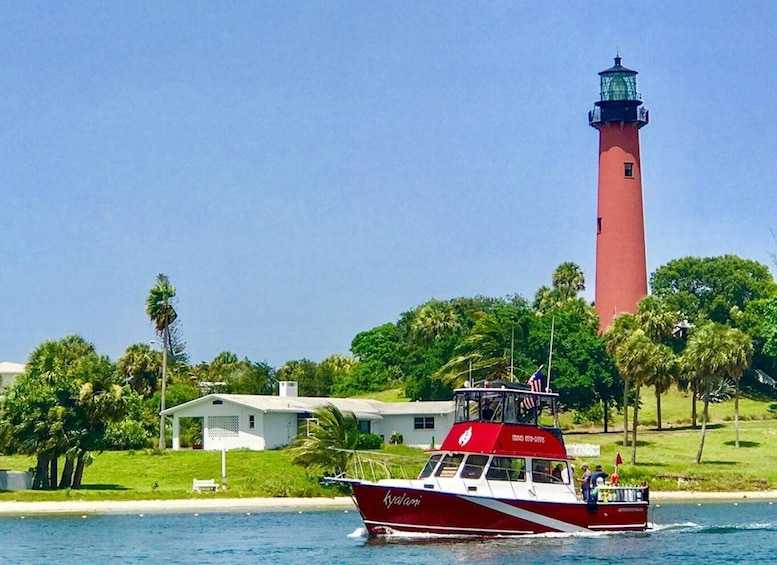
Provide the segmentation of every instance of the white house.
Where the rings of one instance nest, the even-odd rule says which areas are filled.
[[[5,362],[0,362],[0,389],[7,388],[13,385],[18,375],[24,372],[26,366],[23,364],[3,361]]]
[[[165,410],[163,414],[173,418],[173,450],[180,449],[180,418],[197,418],[202,420],[202,449],[209,450],[245,448],[253,450],[280,448],[290,443],[314,416],[316,410],[328,404],[336,406],[340,411],[353,413],[358,420],[360,429],[380,436],[387,442],[394,432],[401,433],[405,444],[426,448],[440,444],[453,423],[453,401],[435,402],[390,403],[366,399],[296,397],[296,383],[282,383],[280,390],[282,396],[211,394]]]

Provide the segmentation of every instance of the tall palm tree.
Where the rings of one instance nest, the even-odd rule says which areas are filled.
[[[639,397],[641,385],[646,382],[650,375],[656,372],[662,360],[660,347],[650,340],[642,329],[635,329],[620,346],[615,353],[615,362],[619,372],[625,381],[631,382],[635,388],[633,414],[631,463],[636,464],[636,456],[638,424]]]
[[[664,301],[654,296],[646,296],[637,305],[636,319],[638,324],[654,344],[665,344],[672,338],[674,330],[680,322],[680,314],[676,310],[672,310]],[[655,371],[646,379],[646,384],[654,386],[655,390],[657,411],[657,428],[662,430],[661,405],[661,396],[668,391],[674,381],[676,373],[676,360],[672,351],[664,345],[660,351],[660,358]]]
[[[694,331],[683,354],[689,366],[693,368],[701,380],[704,392],[704,405],[702,417],[702,425],[699,445],[696,458],[696,464],[701,462],[706,433],[710,395],[711,382],[716,379],[721,378],[725,372],[728,365],[727,344],[727,335],[729,328],[723,324],[709,323]]]
[[[171,284],[167,276],[160,273],[157,277],[156,283],[150,290],[146,302],[146,312],[155,328],[157,335],[161,337],[163,341],[162,349],[163,353],[162,364],[160,426],[159,449],[165,449],[165,418],[162,413],[165,409],[165,404],[168,350],[170,346],[170,326],[177,318],[173,300],[176,294],[176,289]]]
[[[727,332],[727,346],[728,362],[726,367],[726,371],[730,377],[732,377],[735,383],[735,444],[738,449],[739,446],[739,385],[741,377],[744,371],[750,364],[754,351],[752,341],[749,335],[736,328],[729,328]]]
[[[628,313],[624,313],[615,318],[612,324],[604,335],[607,352],[615,359],[619,350],[629,338],[638,328],[637,320],[633,314]],[[628,418],[628,398],[630,381],[632,377],[631,373],[625,374],[621,372],[619,366],[619,372],[623,380],[624,385],[623,394],[623,411],[624,415],[623,438],[623,446],[628,446],[628,433],[629,429]]]
[[[524,356],[522,347],[514,347],[514,340],[523,339],[523,330],[514,322],[502,323],[491,314],[483,314],[475,323],[470,333],[457,349],[457,354],[438,370],[434,378],[439,378],[447,385],[453,387],[461,386],[472,375],[477,379],[499,380],[512,378],[513,367],[526,367],[532,365],[531,361]],[[518,359],[514,359],[514,351],[520,355]]]

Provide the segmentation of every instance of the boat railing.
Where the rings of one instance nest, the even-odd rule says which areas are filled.
[[[376,481],[383,479],[402,479],[415,478],[416,472],[408,472],[408,468],[414,470],[422,465],[422,459],[392,454],[386,454],[372,451],[340,450],[350,454],[350,461],[346,474],[352,478],[363,480]]]
[[[649,492],[647,487],[639,486],[616,486],[602,486],[594,490],[593,493],[598,503],[635,502],[649,502]]]

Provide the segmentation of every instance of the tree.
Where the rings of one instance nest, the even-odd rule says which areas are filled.
[[[314,412],[315,422],[311,435],[300,435],[291,447],[292,462],[297,465],[318,467],[326,473],[331,473],[336,476],[345,472],[348,466],[349,452],[357,448],[360,436],[358,428],[358,421],[355,415],[349,412],[343,413],[335,406],[328,404]]]
[[[697,463],[701,462],[706,432],[711,382],[716,379],[720,379],[727,375],[735,379],[739,378],[746,367],[752,354],[752,344],[747,335],[740,331],[715,322],[710,322],[695,330],[689,339],[688,345],[683,355],[687,363],[700,377],[704,390],[704,404],[700,442],[696,458]],[[738,421],[738,403],[735,403],[736,416]],[[737,446],[738,444],[738,427],[737,429]]]
[[[162,362],[160,353],[152,349],[148,343],[138,343],[129,346],[126,350],[124,355],[117,360],[117,367],[122,379],[144,398],[150,397],[156,391]]]
[[[671,309],[667,303],[654,296],[646,296],[637,304],[636,323],[643,329],[650,340],[655,344],[664,345],[657,353],[661,356],[656,361],[655,370],[646,379],[645,383],[655,388],[657,412],[657,428],[662,430],[661,405],[661,395],[668,391],[675,379],[677,372],[677,363],[673,351],[665,346],[672,338],[681,320],[678,312]]]
[[[628,420],[628,404],[629,386],[634,376],[631,372],[625,374],[621,371],[621,367],[617,361],[617,353],[630,337],[638,328],[638,324],[634,315],[629,313],[625,313],[616,317],[612,324],[605,334],[605,342],[607,351],[615,361],[623,381],[623,411],[624,415],[623,442],[624,447],[628,445],[628,433],[629,429]]]
[[[527,331],[526,330],[528,310],[521,311],[503,312],[483,313],[456,351],[456,355],[441,368],[435,376],[450,386],[459,386],[471,378],[475,380],[511,380],[517,368],[520,375],[535,364],[526,354]]]
[[[727,332],[727,359],[726,372],[735,381],[735,444],[738,449],[739,445],[739,400],[740,380],[744,371],[749,365],[753,355],[754,350],[751,338],[747,334],[736,328],[730,328]]]
[[[555,270],[552,276],[552,288],[545,286],[540,287],[535,295],[535,299],[533,304],[534,308],[540,312],[544,313],[570,300],[577,300],[579,292],[585,291],[585,276],[581,268],[576,263],[570,262],[564,262]]]
[[[176,289],[171,285],[167,276],[160,273],[157,277],[156,283],[150,290],[146,302],[146,313],[154,326],[156,332],[163,340],[162,349],[163,353],[162,364],[161,391],[160,425],[159,448],[163,450],[166,446],[165,433],[165,418],[162,413],[165,409],[165,400],[167,373],[167,364],[168,352],[171,348],[170,328],[177,318],[177,314],[174,305],[174,299],[176,295]]]
[[[22,453],[36,456],[37,460],[33,483],[34,488],[57,488],[57,460],[64,455],[65,463],[59,488],[80,488],[84,467],[90,459],[90,451],[102,448],[103,437],[108,424],[121,418],[124,412],[129,387],[121,387],[115,367],[108,358],[97,354],[92,345],[79,336],[71,335],[59,340],[42,342],[30,355],[26,369],[4,397],[0,414],[0,436],[5,453]]]
[[[430,344],[435,340],[448,335],[454,334],[462,329],[461,323],[451,305],[436,301],[432,301],[419,308],[416,312],[411,325],[411,329],[415,338],[425,344]]]
[[[777,285],[766,266],[756,261],[743,259],[733,254],[719,257],[710,257],[704,258],[690,257],[674,260],[656,270],[651,276],[650,283],[653,294],[659,298],[666,300],[672,309],[678,311],[693,324],[700,326],[706,321],[713,321],[734,326],[732,312],[745,310],[750,301],[776,296],[777,292]]]

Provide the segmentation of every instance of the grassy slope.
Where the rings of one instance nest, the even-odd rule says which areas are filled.
[[[592,443],[601,445],[601,458],[588,460],[592,464],[601,463],[607,471],[612,471],[616,453],[620,452],[625,463],[620,469],[621,483],[633,483],[645,478],[657,490],[683,489],[712,491],[717,490],[733,491],[777,488],[777,469],[772,464],[777,428],[773,403],[745,399],[740,402],[740,412],[744,420],[740,424],[740,448],[734,447],[733,401],[711,406],[711,425],[708,429],[702,464],[694,463],[700,435],[699,429],[690,428],[690,398],[674,391],[665,396],[662,403],[664,430],[659,432],[655,427],[655,397],[649,390],[643,392],[640,422],[645,424],[638,433],[637,465],[629,465],[631,448],[622,446],[622,415],[616,415],[606,435],[599,429],[569,429],[566,433],[567,443]],[[125,500],[204,497],[294,496],[333,496],[341,493],[319,485],[319,477],[291,464],[288,452],[283,450],[262,452],[234,451],[227,453],[228,492],[192,494],[192,478],[221,480],[221,453],[196,451],[167,452],[164,456],[148,452],[107,452],[95,455],[95,461],[84,473],[84,489],[77,491],[22,492],[0,493],[0,500],[66,500],[71,499],[102,500],[106,499]],[[32,457],[0,456],[0,468],[25,471],[35,463]],[[564,415],[562,422],[566,425],[572,421],[571,415]],[[402,453],[412,452],[407,448],[399,448]]]

